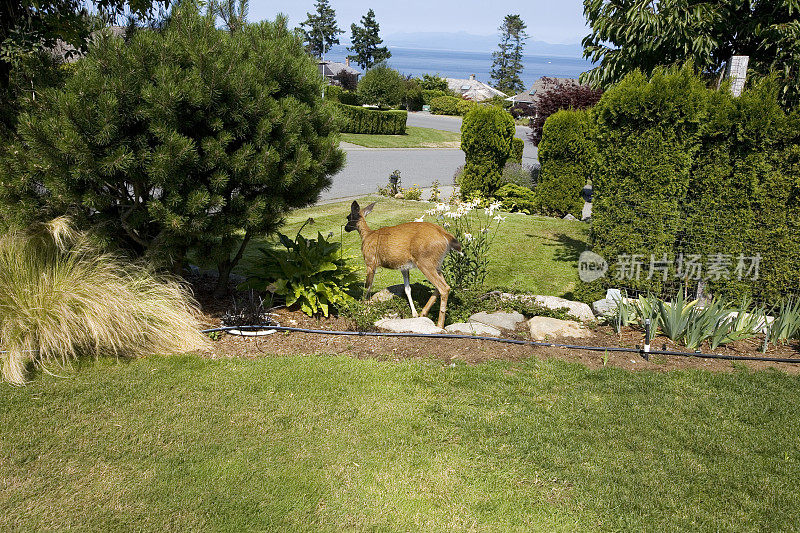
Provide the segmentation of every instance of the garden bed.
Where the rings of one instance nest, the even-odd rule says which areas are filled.
[[[318,354],[339,354],[353,357],[393,361],[415,358],[438,358],[446,364],[461,361],[472,364],[497,360],[514,361],[532,357],[543,359],[552,358],[579,363],[593,369],[607,365],[630,370],[656,370],[701,369],[719,372],[727,372],[744,368],[754,370],[777,369],[792,374],[800,374],[800,344],[796,341],[786,346],[770,347],[764,355],[760,350],[760,339],[739,341],[715,350],[716,354],[740,356],[798,358],[798,363],[781,363],[766,361],[737,361],[677,356],[651,355],[648,361],[639,354],[631,352],[608,352],[508,344],[482,340],[402,337],[346,336],[291,332],[280,332],[266,336],[248,337],[224,335],[214,343],[210,358],[236,357],[251,358],[275,355]],[[558,338],[552,339],[553,343],[589,346],[635,348],[643,344],[642,332],[626,327],[620,336],[610,326],[594,326],[590,337],[584,339]],[[299,311],[283,307],[273,311],[278,322],[283,326],[334,331],[354,331],[351,321],[343,317],[311,318]],[[205,323],[210,327],[220,327],[222,316],[229,307],[230,300],[216,300],[211,297],[213,285],[209,280],[195,279],[194,287],[205,314]],[[688,351],[667,338],[660,336],[651,341],[651,350]],[[516,332],[507,332],[507,337],[523,340],[531,340],[523,322]]]

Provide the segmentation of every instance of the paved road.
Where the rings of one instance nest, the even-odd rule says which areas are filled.
[[[396,169],[400,170],[403,187],[407,187],[416,184],[424,188],[428,187],[437,179],[441,185],[451,185],[453,175],[458,167],[464,164],[464,153],[459,149],[369,149],[342,142],[341,146],[347,153],[347,162],[344,169],[333,177],[333,183],[330,189],[322,193],[320,201],[328,201],[334,199],[362,195],[376,192],[378,187],[387,184],[389,175]],[[409,113],[407,125],[411,126],[424,127],[452,131],[460,131],[461,117],[440,116],[419,112]],[[526,141],[522,163],[531,164],[536,161],[536,149],[524,136],[529,128],[517,126],[517,136]]]

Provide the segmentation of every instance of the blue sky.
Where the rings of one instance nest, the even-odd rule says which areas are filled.
[[[330,4],[335,9],[339,26],[349,35],[351,23],[356,22],[371,8],[375,11],[382,35],[407,32],[464,32],[481,35],[496,34],[504,16],[508,14],[519,14],[527,25],[527,30],[531,40],[570,44],[578,43],[588,32],[583,15],[583,0],[524,0],[515,2],[504,0],[485,1],[431,0],[383,0],[357,1],[331,0]],[[288,15],[291,25],[295,26],[306,19],[306,13],[314,11],[314,0],[295,0],[290,3],[270,0],[250,0],[249,20],[254,21],[274,18],[276,14],[281,12]]]

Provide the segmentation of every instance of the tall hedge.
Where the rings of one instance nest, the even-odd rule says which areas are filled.
[[[597,157],[596,134],[587,111],[567,111],[561,110],[550,116],[544,126],[543,138],[539,145],[539,160],[542,168],[537,192],[542,213],[562,217],[570,213],[577,218],[581,217],[584,201],[581,195],[583,188],[591,177],[597,166]]]
[[[467,196],[478,193],[485,197],[490,197],[503,185],[502,170],[511,153],[515,130],[514,122],[510,115],[502,109],[492,106],[476,106],[466,114],[462,122],[461,148],[465,153],[465,165],[460,184],[462,195]]]
[[[605,93],[591,113],[596,130],[599,164],[594,180],[593,221],[591,235],[593,250],[609,261],[608,277],[581,288],[585,295],[609,285],[668,295],[683,286],[693,293],[701,280],[706,293],[736,298],[747,295],[767,304],[789,293],[800,294],[800,148],[800,117],[786,115],[777,104],[777,94],[772,82],[757,83],[736,99],[726,90],[709,89],[687,69],[655,73],[650,79],[634,73]],[[618,274],[630,274],[639,262],[640,280],[615,279]],[[690,260],[700,263],[699,275],[687,276]],[[757,256],[758,277],[747,271]],[[649,278],[651,256],[655,263],[654,276]],[[668,269],[666,283],[660,267]]]
[[[400,135],[406,132],[407,111],[401,110],[380,110],[348,105],[340,104],[336,106],[338,111],[340,126],[343,133]]]

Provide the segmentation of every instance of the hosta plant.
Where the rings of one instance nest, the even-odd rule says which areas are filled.
[[[277,234],[284,249],[260,248],[261,258],[255,261],[244,286],[261,291],[269,291],[276,295],[284,297],[287,306],[297,305],[305,314],[312,316],[320,313],[327,317],[332,308],[338,308],[350,303],[352,299],[351,293],[358,281],[355,269],[349,266],[341,254],[341,243],[328,241],[320,232],[316,238],[307,239],[298,232],[294,240],[282,234]]]

